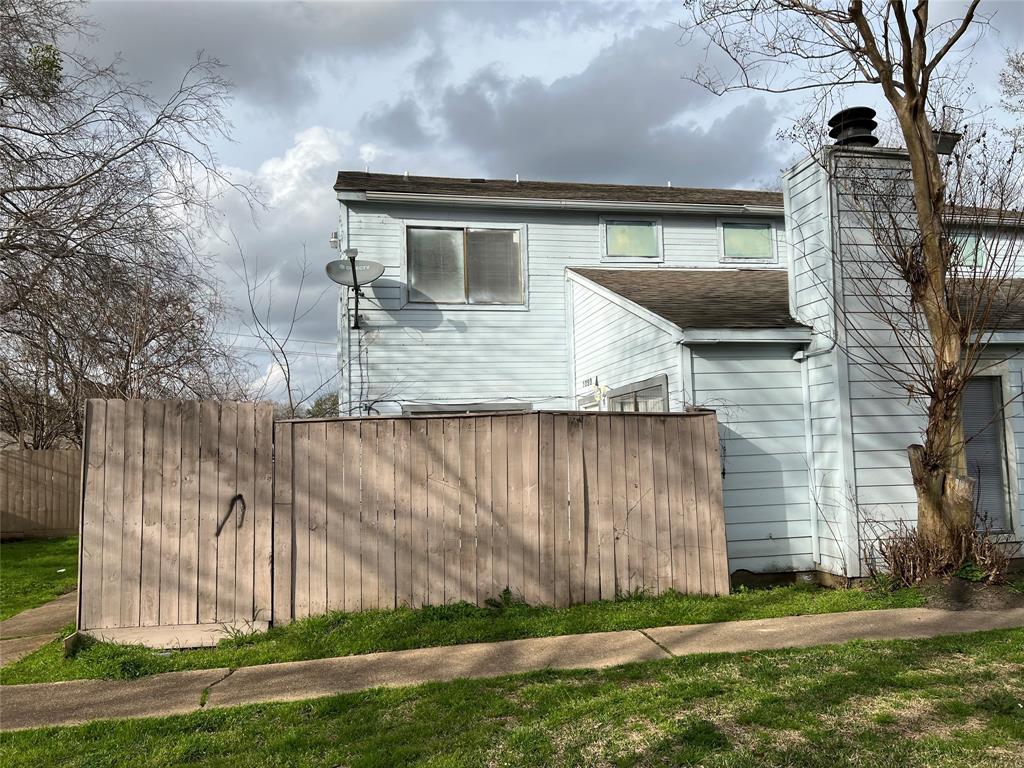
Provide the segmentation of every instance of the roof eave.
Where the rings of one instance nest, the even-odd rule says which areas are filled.
[[[988,331],[978,335],[976,343],[980,343],[984,345],[1024,345],[1024,329],[1006,329],[1002,330]]]
[[[744,204],[715,204],[642,201],[558,199],[523,197],[503,197],[435,194],[431,193],[402,193],[364,190],[336,189],[338,199],[345,201],[388,202],[427,205],[444,205],[464,207],[513,208],[569,210],[602,210],[669,212],[734,215],[739,214],[750,215],[781,216],[784,211],[783,206]]]
[[[779,328],[684,328],[681,343],[685,345],[702,344],[733,343],[737,342],[748,343],[786,343],[809,344],[812,336],[812,329],[804,326]]]

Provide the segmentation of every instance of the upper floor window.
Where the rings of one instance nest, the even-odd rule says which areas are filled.
[[[601,227],[603,250],[603,258],[609,260],[651,260],[658,261],[662,258],[660,221],[656,219],[629,217],[601,217]]]
[[[776,262],[773,223],[768,221],[722,221],[720,225],[721,233],[722,261]]]
[[[524,304],[524,289],[519,229],[455,227],[407,227],[407,260],[409,299],[411,303],[460,304]]]
[[[953,246],[953,253],[950,260],[952,266],[972,269],[984,267],[987,255],[984,241],[977,232],[959,231],[951,234],[950,239]]]

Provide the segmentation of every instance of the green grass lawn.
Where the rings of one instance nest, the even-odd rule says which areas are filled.
[[[26,609],[36,607],[76,588],[77,578],[78,537],[60,539],[15,541],[0,543],[0,620],[8,618]]]
[[[723,597],[702,597],[670,593],[655,597],[640,597],[561,608],[535,607],[507,600],[492,608],[481,608],[462,603],[428,608],[329,614],[304,620],[249,637],[224,639],[217,648],[166,652],[100,643],[83,648],[73,658],[63,659],[60,642],[51,643],[20,661],[0,670],[0,684],[11,684],[87,678],[129,679],[165,671],[242,666],[422,647],[650,627],[833,612],[920,606],[924,599],[916,589],[887,592],[857,589],[834,590],[805,586],[792,586],[763,590],[742,590]]]
[[[857,642],[839,646],[755,653],[696,656],[639,664],[603,671],[547,672],[480,681],[459,681],[392,690],[381,689],[305,702],[204,711],[193,715],[138,721],[123,721],[0,735],[0,763],[11,768],[42,765],[81,766],[297,766],[436,766],[638,766],[789,767],[879,766],[986,767],[1020,765],[1024,740],[1024,629],[917,641]]]

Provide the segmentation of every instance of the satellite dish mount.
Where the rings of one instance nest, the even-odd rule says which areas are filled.
[[[348,263],[340,259],[329,262],[326,266],[326,271],[329,278],[338,284],[347,286],[353,289],[355,298],[355,304],[352,329],[360,330],[359,319],[359,298],[362,294],[361,285],[368,284],[379,278],[385,271],[384,265],[372,261],[362,260],[357,264],[358,249],[348,248],[343,251],[344,256],[348,258]]]

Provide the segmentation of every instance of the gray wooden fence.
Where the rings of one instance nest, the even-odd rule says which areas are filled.
[[[464,601],[480,604],[507,589],[531,603],[566,605],[639,591],[719,594],[729,591],[717,430],[714,412],[655,414],[553,412],[273,421],[270,406],[250,403],[91,401],[87,405],[79,629],[169,628],[162,636],[182,642],[187,628],[266,621],[281,623],[335,609],[352,611]],[[105,636],[147,643],[141,634]]]
[[[81,542],[79,629],[228,624],[269,618],[271,606],[272,470],[272,410],[269,404],[200,402],[89,400],[86,411],[83,520]]]
[[[28,538],[53,538],[77,534],[79,525],[81,474],[81,451],[77,449],[0,451],[0,539]]]
[[[713,412],[667,415],[551,412],[448,417],[414,417],[285,422],[275,425],[275,622],[336,610],[355,610],[464,601],[481,603],[507,589],[529,602],[561,606],[639,591],[720,594],[729,591],[716,420]]]

